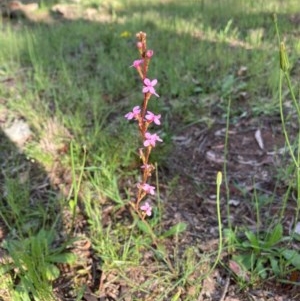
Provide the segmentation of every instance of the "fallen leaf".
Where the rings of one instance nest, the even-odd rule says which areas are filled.
[[[264,145],[263,140],[262,138],[260,129],[258,129],[255,133],[255,138],[259,146],[262,150],[264,149]]]

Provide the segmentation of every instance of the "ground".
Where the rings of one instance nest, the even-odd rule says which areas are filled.
[[[181,133],[174,139],[174,152],[171,161],[174,168],[174,175],[178,175],[178,189],[175,189],[174,194],[166,203],[167,208],[170,208],[169,219],[177,212],[177,217],[189,224],[188,239],[189,243],[197,245],[202,252],[216,250],[218,242],[218,225],[216,207],[216,175],[218,171],[222,171],[226,159],[228,188],[223,183],[221,203],[223,225],[228,225],[226,198],[227,188],[230,192],[230,221],[234,226],[245,225],[249,228],[257,231],[268,228],[269,224],[274,217],[278,216],[281,206],[284,183],[274,183],[273,173],[277,166],[282,164],[284,157],[284,141],[279,120],[260,117],[259,120],[241,120],[229,129],[228,146],[228,152],[226,158],[224,156],[226,124],[220,124],[209,129],[192,126]],[[231,277],[221,268],[209,280],[205,281],[204,292],[207,288],[209,296],[198,299],[201,300],[296,300],[298,295],[298,287],[284,287],[273,282],[264,284],[262,287],[239,294],[236,289]],[[261,191],[265,196],[274,198],[273,203],[261,211],[260,221],[258,225],[256,213],[251,205],[254,191]],[[290,200],[285,217],[285,232],[289,233],[295,209],[295,203]],[[220,298],[226,289],[229,293],[225,299]],[[196,190],[200,191],[195,195],[189,192]],[[202,185],[207,188],[205,192],[200,189]],[[254,138],[259,131],[261,138]],[[263,148],[258,144],[260,139],[263,143]],[[227,280],[230,286],[224,286]]]

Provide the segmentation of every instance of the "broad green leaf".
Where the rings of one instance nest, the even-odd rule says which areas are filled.
[[[252,248],[252,244],[248,241],[245,241],[241,243],[242,247],[246,249],[251,248]]]
[[[151,229],[150,230],[146,223],[140,220],[138,220],[137,223],[137,227],[143,232],[147,234],[151,234],[150,235],[152,234]]]
[[[278,276],[280,275],[280,269],[278,263],[278,259],[277,259],[273,256],[269,256],[269,258],[272,270],[275,275]]]
[[[167,237],[171,236],[176,235],[186,230],[187,226],[187,224],[182,222],[179,223],[171,227],[169,230],[162,234],[162,237]]]
[[[246,254],[241,254],[233,256],[233,260],[234,260],[243,267],[246,269],[244,270],[253,270],[254,264],[256,260],[256,257],[254,253],[244,253]]]
[[[46,276],[49,281],[53,281],[59,277],[60,273],[59,269],[53,264],[48,264],[45,266],[45,270]]]
[[[245,234],[251,244],[252,247],[256,249],[259,249],[259,242],[256,236],[253,232],[249,231],[246,231]]]
[[[75,254],[71,253],[63,253],[59,254],[55,254],[47,256],[47,260],[50,262],[57,263],[64,263],[73,264],[76,260],[77,258]]]
[[[16,290],[13,292],[12,293],[12,297],[14,301],[31,301],[28,293],[26,292],[20,292]]]
[[[299,241],[300,243],[300,234],[294,233],[292,237],[297,241]]]
[[[267,278],[267,274],[266,269],[264,265],[266,261],[266,258],[261,257],[259,258],[258,258],[255,265],[255,269],[258,274],[262,279],[266,279]]]
[[[295,268],[300,269],[300,255],[298,251],[294,250],[291,250],[287,249],[282,251],[282,254],[286,260],[288,260]]]
[[[271,247],[277,243],[282,239],[283,229],[282,225],[281,224],[277,224],[273,230],[269,236],[268,234],[265,244],[266,249]]]

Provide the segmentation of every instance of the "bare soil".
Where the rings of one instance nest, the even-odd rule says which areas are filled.
[[[190,225],[185,243],[197,245],[202,252],[209,252],[217,249],[218,239],[218,227],[216,205],[216,176],[218,171],[224,171],[224,163],[226,163],[226,173],[221,190],[221,210],[223,227],[228,227],[228,222],[234,227],[242,226],[255,231],[264,231],[278,218],[282,207],[283,197],[288,185],[288,180],[281,177],[279,171],[283,171],[290,163],[285,147],[285,142],[279,117],[262,117],[257,118],[243,119],[229,126],[228,133],[227,152],[225,143],[226,125],[221,123],[208,128],[204,126],[192,126],[179,133],[174,139],[174,150],[168,164],[172,169],[172,174],[179,176],[178,185],[171,197],[166,203],[168,219],[175,215]],[[241,292],[232,275],[223,267],[219,266],[214,275],[204,282],[202,296],[197,300],[298,300],[300,291],[299,285],[286,285],[280,284],[279,279],[259,283],[254,287],[250,287]],[[285,234],[289,234],[290,230],[293,226],[296,204],[292,196],[288,200],[284,216],[284,224]],[[270,201],[267,205],[260,207],[260,221],[257,221],[255,206],[255,194]],[[224,264],[228,266],[228,255],[224,251],[223,258]],[[300,250],[300,244],[292,245],[296,250]],[[230,210],[229,221],[227,207],[228,202]]]

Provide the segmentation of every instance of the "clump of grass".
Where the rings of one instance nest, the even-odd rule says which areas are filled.
[[[61,263],[72,264],[76,259],[74,255],[65,251],[66,246],[54,247],[56,235],[55,227],[59,219],[58,217],[51,228],[47,225],[49,221],[48,214],[53,214],[55,210],[50,208],[44,208],[37,204],[32,204],[32,198],[30,194],[30,186],[25,183],[20,183],[18,179],[6,178],[4,185],[5,195],[2,199],[0,211],[1,218],[9,232],[6,238],[2,241],[1,245],[6,255],[1,265],[0,276],[2,280],[2,289],[11,295],[12,300],[30,300],[31,297],[35,300],[55,300],[55,296],[53,293],[53,283],[60,275],[60,271],[56,265]],[[54,199],[50,195],[47,197]]]

